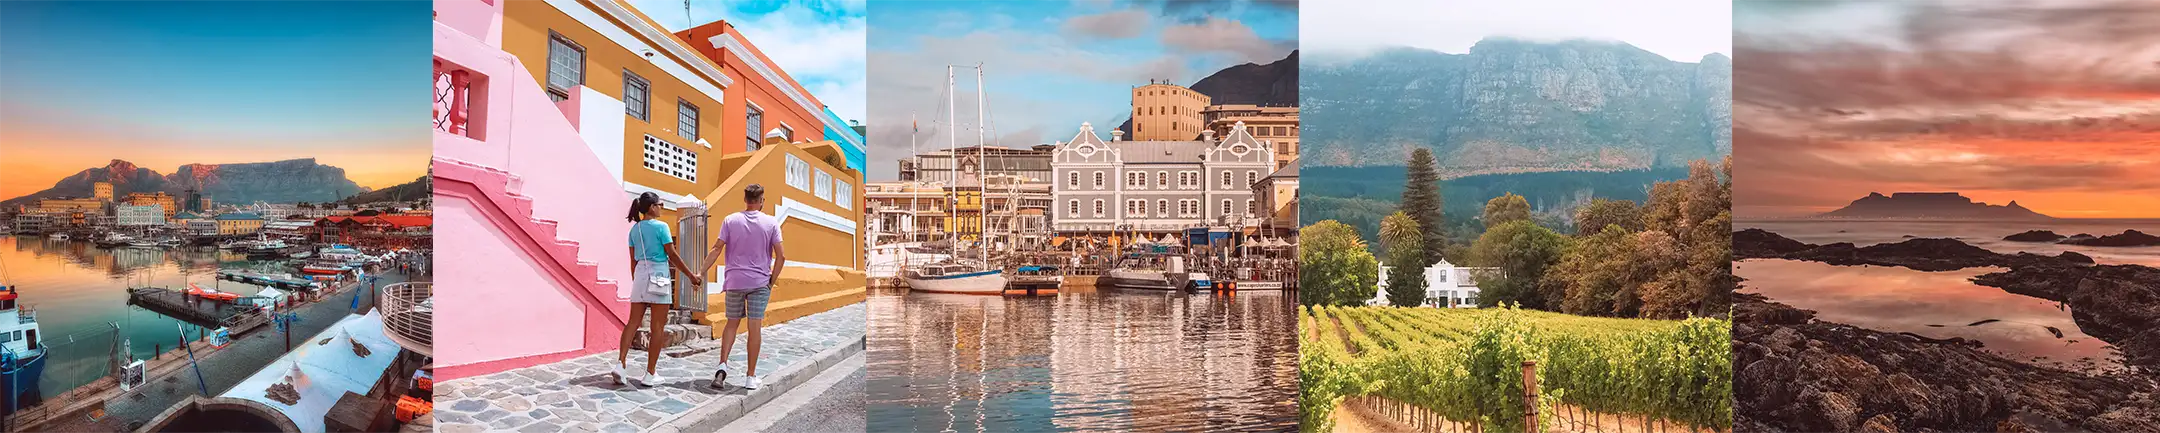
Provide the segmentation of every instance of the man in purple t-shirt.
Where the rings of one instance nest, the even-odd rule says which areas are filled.
[[[781,233],[777,219],[762,212],[764,205],[764,188],[754,183],[743,190],[746,207],[744,211],[726,216],[720,226],[717,239],[703,269],[711,269],[715,260],[725,257],[725,268],[720,279],[725,296],[725,324],[719,336],[722,342],[721,364],[710,387],[722,388],[730,372],[727,360],[732,349],[736,328],[743,319],[748,318],[747,341],[747,368],[743,388],[756,389],[762,385],[756,374],[761,341],[761,328],[771,290],[785,264]]]

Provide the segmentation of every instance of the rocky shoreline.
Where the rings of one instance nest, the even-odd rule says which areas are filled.
[[[2160,431],[2160,397],[2153,394],[2157,386],[2151,377],[2124,375],[2097,376],[2016,362],[1981,350],[1976,343],[1961,339],[1938,340],[1815,320],[1813,312],[1769,301],[1756,293],[1734,295],[1735,431],[1993,431],[2018,432],[2099,431]]]
[[[2115,345],[2143,373],[2095,375],[2021,363],[1981,350],[1980,343],[1959,338],[1943,340],[1814,320],[1814,312],[1779,304],[1756,294],[1736,294],[1734,333],[1737,397],[1736,431],[2160,431],[2160,382],[2160,293],[2160,269],[2135,265],[2095,265],[2091,258],[2071,251],[2054,256],[2025,253],[2001,254],[1951,239],[1918,238],[1860,248],[1850,243],[1806,244],[1758,228],[1734,232],[1735,259],[1760,258],[1814,261],[1837,265],[1899,266],[1922,271],[1943,271],[1975,267],[2002,267],[2010,270],[1974,277],[1974,283],[2069,305],[2082,332]]]

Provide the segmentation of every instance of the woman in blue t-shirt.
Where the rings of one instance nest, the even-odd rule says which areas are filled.
[[[633,266],[633,280],[629,298],[632,303],[629,318],[623,331],[617,365],[613,366],[616,384],[628,380],[650,387],[655,381],[653,377],[661,349],[667,345],[666,322],[673,304],[673,290],[670,270],[681,273],[695,286],[703,286],[701,278],[680,260],[667,224],[655,219],[661,210],[659,196],[647,191],[633,201],[627,219],[633,223],[628,240]],[[627,370],[627,357],[640,322],[647,316],[651,319],[647,355],[646,369],[640,375]]]

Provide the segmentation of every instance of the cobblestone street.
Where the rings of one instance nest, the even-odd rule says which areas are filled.
[[[851,345],[859,352],[866,330],[864,303],[858,303],[765,327],[759,371],[767,385],[753,393],[739,387],[746,360],[744,337],[739,334],[730,361],[736,372],[722,391],[708,387],[719,360],[719,340],[701,340],[664,350],[657,371],[657,386],[645,388],[614,384],[609,368],[617,353],[610,351],[553,363],[445,382],[437,388],[436,431],[447,433],[490,431],[556,432],[633,432],[649,430],[693,412],[705,416],[739,416],[819,372],[812,368],[790,368],[806,361],[831,364],[849,354],[831,355]],[[628,359],[633,368],[643,367],[645,354],[635,350]]]

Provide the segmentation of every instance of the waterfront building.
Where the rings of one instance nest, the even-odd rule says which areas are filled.
[[[109,182],[95,182],[93,185],[93,197],[103,202],[112,202],[114,199],[114,192],[113,185]]]
[[[1283,167],[1263,178],[1252,186],[1254,194],[1261,199],[1261,209],[1267,212],[1262,223],[1262,231],[1274,236],[1295,238],[1299,226],[1299,217],[1297,203],[1299,161],[1292,160]]]
[[[956,183],[963,159],[985,176],[1017,176],[1030,182],[1047,184],[1051,176],[1050,162],[1055,146],[1046,144],[1023,149],[993,146],[969,146],[951,150],[943,149],[923,153],[899,161],[898,180],[950,185]]]
[[[154,205],[115,205],[116,225],[127,227],[166,226],[166,216],[162,208]]]
[[[1479,290],[1475,276],[1492,272],[1498,272],[1497,268],[1483,267],[1464,267],[1455,265],[1443,259],[1423,270],[1426,282],[1426,300],[1423,306],[1446,308],[1476,308]],[[1387,305],[1386,292],[1387,273],[1392,269],[1381,264],[1378,290],[1374,298],[1367,301],[1368,305]]]
[[[47,214],[28,212],[22,212],[16,214],[10,225],[14,232],[20,234],[43,234],[51,224],[52,216]]]
[[[867,184],[865,193],[868,231],[873,244],[884,244],[927,241],[944,238],[944,219],[948,214],[948,196],[941,184],[902,181],[898,182],[874,182]]]
[[[194,236],[215,236],[221,234],[221,225],[219,221],[215,219],[197,219],[190,220],[183,226],[188,233]]]
[[[48,229],[57,229],[63,227],[81,227],[91,225],[94,216],[104,215],[103,207],[104,202],[94,198],[66,198],[62,199],[45,199],[39,200],[36,212],[54,216],[47,223]]]
[[[267,220],[261,227],[261,233],[268,236],[293,240],[308,239],[315,225],[315,220]]]
[[[124,201],[128,204],[135,205],[154,205],[163,207],[163,216],[169,219],[179,211],[178,202],[174,196],[162,192],[146,193],[137,192],[129,194]]]
[[[468,288],[438,299],[449,308],[489,309],[503,314],[437,318],[439,341],[474,342],[443,351],[437,372],[444,381],[541,364],[614,349],[629,316],[623,298],[631,279],[629,258],[620,250],[629,229],[621,208],[641,192],[659,194],[668,209],[662,216],[689,252],[709,244],[717,232],[684,222],[685,209],[708,208],[715,218],[690,220],[719,224],[718,217],[741,209],[743,187],[758,183],[766,189],[766,211],[779,220],[790,257],[781,278],[830,277],[782,283],[772,294],[767,326],[862,301],[862,249],[828,247],[864,244],[861,229],[864,161],[863,138],[762,52],[731,22],[715,22],[672,33],[620,0],[538,1],[443,0],[437,3],[434,52],[436,93],[433,213],[447,224],[472,229],[445,232],[444,242],[472,248],[465,266],[440,268],[436,282]],[[717,278],[704,288],[678,287],[680,306],[704,312],[720,307]],[[506,275],[493,269],[534,268],[540,272]]]
[[[292,215],[298,214],[299,209],[297,205],[292,203],[267,203],[258,201],[253,205],[248,207],[248,210],[261,216],[267,220],[281,220]]]
[[[1152,80],[1150,85],[1136,87],[1131,90],[1132,97],[1131,134],[1133,141],[1193,141],[1206,127],[1201,111],[1211,103],[1211,97],[1182,86]]]
[[[205,218],[196,212],[183,211],[174,215],[169,222],[171,226],[186,228],[191,221],[203,220]]]
[[[260,216],[252,213],[237,212],[217,215],[214,219],[218,235],[254,235],[263,227],[265,220]]]
[[[1234,125],[1229,134],[1218,141],[1212,131],[1201,131],[1198,141],[1123,141],[1122,132],[1113,130],[1111,140],[1103,141],[1089,124],[1083,123],[1073,141],[1059,144],[1053,162],[1054,230],[1062,234],[1124,233],[1133,232],[1182,235],[1184,229],[1205,226],[1258,227],[1263,212],[1251,186],[1272,171],[1272,149],[1249,134],[1243,125]]]
[[[1207,128],[1214,131],[1220,136],[1225,136],[1234,125],[1243,122],[1255,138],[1269,143],[1274,148],[1277,170],[1285,167],[1292,161],[1298,159],[1299,137],[1299,107],[1279,107],[1244,104],[1214,105],[1203,108],[1201,115]]]

